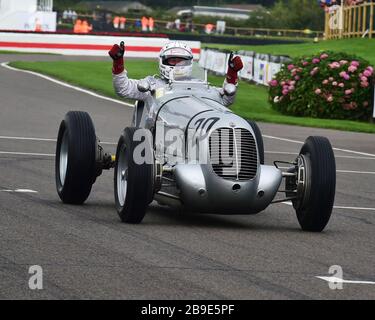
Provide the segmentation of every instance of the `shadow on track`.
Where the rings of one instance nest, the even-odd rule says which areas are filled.
[[[262,212],[257,215],[219,215],[211,214],[189,213],[165,206],[160,206],[154,202],[150,206],[144,220],[138,227],[142,229],[147,226],[170,227],[184,227],[189,226],[210,229],[262,231],[271,231],[279,233],[283,233],[287,232],[295,234],[307,234],[300,230],[297,220],[293,225],[285,221],[281,221],[272,217],[266,212]],[[118,217],[113,203],[106,201],[89,201],[81,206],[75,206],[63,204],[58,201],[48,201],[48,205],[74,215],[74,211],[79,215],[87,215],[87,218],[92,220],[99,219],[98,222],[104,222],[112,224],[116,223],[116,219],[118,219],[118,226],[124,225],[120,221]],[[323,233],[329,235],[329,230]]]

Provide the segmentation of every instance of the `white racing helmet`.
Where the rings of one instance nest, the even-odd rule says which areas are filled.
[[[159,56],[159,69],[161,78],[170,79],[172,72],[174,76],[185,78],[186,77],[190,77],[192,73],[192,68],[193,56],[191,48],[185,43],[177,41],[173,41],[166,44],[161,50]],[[179,58],[180,61],[175,64],[169,62],[175,60],[172,58]]]

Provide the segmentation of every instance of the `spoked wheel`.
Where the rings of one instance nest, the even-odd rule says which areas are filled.
[[[119,140],[116,153],[116,160],[114,178],[115,200],[117,211],[122,221],[128,223],[140,223],[144,218],[148,205],[153,200],[154,184],[154,160],[152,144],[152,136],[149,130],[137,128],[125,128],[125,129]]]
[[[96,177],[96,171],[95,167],[97,143],[95,131],[93,123],[89,115],[85,112],[72,111],[67,113],[60,125],[57,142],[55,164],[55,176],[57,191],[60,198],[64,203],[73,204],[83,204],[88,197]]]
[[[296,160],[295,177],[288,177],[286,180],[286,188],[290,190],[295,189],[297,196],[295,200],[292,200],[301,228],[306,231],[320,232],[325,228],[330,218],[334,202],[336,182],[336,170],[335,159],[332,147],[328,139],[324,137],[318,137],[312,136],[307,138]],[[287,194],[288,197],[294,194]]]

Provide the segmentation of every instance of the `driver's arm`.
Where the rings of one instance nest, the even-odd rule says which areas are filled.
[[[227,80],[225,78],[222,88],[219,89],[219,92],[222,98],[222,102],[225,107],[229,107],[233,104],[234,104],[237,92],[234,95],[230,96],[226,95],[224,89],[225,85],[227,84]]]
[[[145,92],[140,92],[137,87],[139,80],[131,79],[129,79],[127,75],[127,71],[122,71],[121,73],[117,74],[113,73],[113,84],[116,94],[122,97],[131,99],[140,100],[144,100],[148,97],[149,93]]]
[[[144,100],[148,97],[148,93],[140,92],[137,87],[139,80],[129,79],[127,75],[127,72],[124,68],[124,57],[125,47],[123,42],[119,45],[115,44],[108,53],[113,60],[113,66],[112,70],[113,78],[113,84],[116,94],[122,97],[131,99],[140,100]]]
[[[226,78],[224,81],[222,89],[220,91],[223,101],[223,106],[224,104],[227,108],[228,107],[234,103],[236,95],[236,92],[234,95],[230,96],[225,95],[224,90],[225,84],[229,83],[233,84],[237,86],[238,84],[238,73],[243,67],[243,63],[240,57],[238,56],[237,56],[233,58],[233,54],[231,54],[229,59],[228,62],[228,68],[226,76]]]

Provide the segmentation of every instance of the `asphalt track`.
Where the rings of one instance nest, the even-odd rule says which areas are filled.
[[[84,206],[63,205],[55,192],[53,157],[58,126],[65,113],[70,110],[84,110],[90,113],[95,123],[98,136],[104,141],[116,143],[121,130],[130,122],[132,109],[116,103],[105,101],[28,74],[0,68],[0,299],[72,299],[76,298],[133,299],[375,299],[375,284],[344,284],[342,290],[331,290],[327,282],[315,276],[329,276],[328,270],[331,265],[341,265],[345,280],[375,281],[375,238],[374,234],[375,214],[375,135],[267,124],[260,124],[264,137],[267,164],[276,159],[292,160],[302,145],[291,140],[303,141],[308,135],[324,135],[330,139],[334,147],[348,151],[335,150],[337,165],[337,190],[334,210],[330,223],[323,233],[305,233],[300,230],[294,211],[288,204],[275,204],[256,216],[183,215],[170,209],[153,204],[141,225],[121,224],[114,208],[113,185],[113,172],[105,172],[95,184],[91,196]],[[43,290],[30,290],[28,286],[30,265],[42,265],[44,278]],[[37,60],[74,59],[78,57],[0,55],[0,61],[33,59]],[[36,193],[10,192],[17,189],[31,189]],[[42,138],[50,140],[22,139],[24,138]]]

